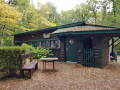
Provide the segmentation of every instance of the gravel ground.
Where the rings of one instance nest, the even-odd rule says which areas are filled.
[[[70,63],[66,63],[56,62],[55,64],[55,68],[58,70],[54,72],[52,70],[44,71],[43,70],[42,66],[42,62],[39,62],[39,69],[32,74],[32,78],[30,79],[18,79],[15,77],[0,81],[0,90],[120,90],[120,63],[111,62],[107,67],[101,69],[99,68],[83,67],[82,65]],[[47,63],[47,68],[52,69],[52,67],[51,63]]]

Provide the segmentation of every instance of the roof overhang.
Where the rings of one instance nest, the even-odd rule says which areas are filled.
[[[74,32],[70,32],[56,33],[52,33],[51,36],[55,36],[68,35],[76,35],[89,34],[107,34],[116,33],[120,33],[120,30],[113,30],[105,31],[107,30],[102,31],[104,30],[101,30],[97,31],[82,31]]]
[[[22,33],[15,34],[12,36],[19,35],[28,34],[35,33],[43,31],[48,31],[60,29],[72,27],[77,26],[84,25],[86,23],[83,21],[80,22],[72,23],[58,26],[52,27],[47,28],[43,29],[36,30],[24,32]]]
[[[120,33],[120,28],[114,27],[105,26],[97,25],[86,24],[78,26],[77,26],[66,28],[61,29],[57,29],[57,30],[51,33],[51,36],[62,35],[66,35],[73,34],[71,35],[76,34],[100,34],[113,33]]]

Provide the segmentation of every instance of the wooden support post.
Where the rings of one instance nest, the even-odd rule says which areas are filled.
[[[112,37],[112,56],[114,52],[114,39]]]
[[[114,43],[120,39],[120,37],[118,37],[114,42]],[[109,45],[109,46],[110,47],[112,44]]]
[[[32,70],[28,70],[28,78],[30,79],[32,74]]]
[[[38,62],[35,66],[35,69],[38,69]]]
[[[53,61],[53,71],[54,69],[54,59]]]
[[[113,46],[115,47],[120,44],[120,42],[115,45]]]
[[[45,71],[46,69],[46,60],[45,62]]]
[[[20,72],[20,78],[24,77],[24,70],[21,69]]]

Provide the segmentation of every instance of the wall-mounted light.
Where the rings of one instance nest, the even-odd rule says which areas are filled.
[[[70,41],[69,39],[69,43],[72,45],[74,42],[75,41],[71,39]]]

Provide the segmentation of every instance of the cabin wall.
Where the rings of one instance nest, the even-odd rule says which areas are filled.
[[[82,64],[82,53],[80,52],[79,51],[82,51],[83,49],[83,40],[86,38],[92,38],[92,46],[94,50],[94,66],[97,67],[99,66],[100,50],[100,48],[102,37],[101,35],[91,35],[93,36],[85,35],[87,36],[83,35],[85,36],[78,36],[78,41],[77,39],[78,42],[76,43],[78,43],[78,63]],[[107,49],[107,48],[106,47],[106,49]],[[105,58],[105,57],[104,56],[104,58]],[[104,63],[104,62],[103,61],[103,63]]]
[[[47,31],[40,31],[42,32],[38,32],[33,34],[32,33],[28,34],[16,35],[14,36],[14,40],[17,41],[22,41],[35,40],[39,40],[44,39],[43,36],[44,33],[50,33],[54,31],[45,32]],[[54,37],[49,37],[52,38],[57,38],[57,36],[52,36]]]
[[[59,61],[64,61],[62,62],[66,61],[65,54],[66,56],[65,49],[65,37],[61,37],[60,40],[60,50],[59,54],[58,58],[59,56]]]
[[[98,67],[99,65],[99,59],[100,51],[101,39],[103,38],[95,36],[93,38],[92,44],[93,42],[94,55],[94,63],[95,67]]]
[[[77,44],[78,42],[78,63],[82,64],[82,52],[81,52],[83,48],[83,38],[78,38],[77,42],[78,40]]]
[[[81,50],[83,50],[83,40],[86,38],[92,38],[92,46],[94,50],[94,63],[95,67],[98,67],[99,63],[100,47],[101,41],[102,40],[101,36],[97,35],[99,36],[92,35],[94,36],[86,36],[82,37],[82,36],[78,38],[78,51]],[[82,64],[82,53],[80,52],[78,52],[78,63]]]
[[[104,46],[103,54],[102,63],[102,67],[104,67],[108,64],[109,60],[109,42],[107,43],[105,43]],[[106,41],[107,37],[103,40]]]
[[[37,33],[35,34],[31,35],[33,34],[29,34],[17,35],[14,37],[15,41],[22,41],[35,40],[39,40],[43,38],[43,33]]]
[[[20,44],[25,43],[29,44],[27,43],[31,44],[35,47],[40,47],[41,49],[41,42],[38,40],[48,40],[49,38],[49,42],[53,43],[53,39],[52,41],[53,38],[54,40],[59,38],[57,36],[53,36],[48,38],[44,38],[43,35],[45,33],[51,33],[52,31],[47,32],[45,31],[40,31],[42,32],[33,33],[25,34],[15,35],[14,38],[14,45],[22,45]],[[50,40],[51,39],[51,42]],[[33,44],[34,44],[35,45],[33,45]],[[51,47],[52,47],[52,46],[51,45]],[[43,47],[42,46],[42,48],[43,48]]]
[[[92,43],[94,51],[94,65],[95,67],[99,67],[99,63],[100,57],[101,46],[102,38],[104,36],[98,35],[93,35],[91,36],[87,36],[81,37],[83,36],[77,36],[77,42],[78,46],[77,44],[78,48],[77,46],[78,54],[78,63],[81,64],[82,64],[82,55],[81,51],[83,50],[83,40],[86,38],[92,38]],[[108,64],[109,56],[108,58],[109,53],[109,49],[108,44],[107,42],[104,46],[102,60],[102,67],[106,66]],[[66,57],[65,59],[66,56],[64,55],[66,54],[65,49],[66,48],[65,45],[65,38],[61,40],[60,38],[61,42],[61,49],[59,55],[60,61],[65,61]]]

